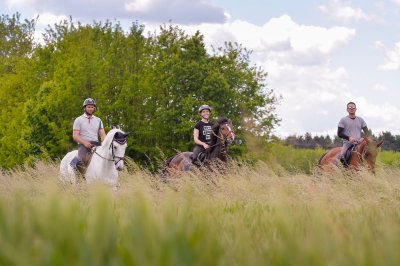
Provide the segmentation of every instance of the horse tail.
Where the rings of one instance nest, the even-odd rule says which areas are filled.
[[[160,173],[161,171],[161,177],[164,181],[165,180],[167,179],[169,175],[169,170],[168,172],[169,165],[172,160],[175,156],[173,156],[165,160],[163,164]]]

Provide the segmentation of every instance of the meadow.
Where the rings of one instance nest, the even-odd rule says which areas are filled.
[[[316,174],[314,157],[323,151],[285,150],[285,146],[280,146],[277,153],[282,156],[250,162],[232,162],[226,175],[194,173],[172,177],[165,183],[157,175],[128,162],[129,170],[121,171],[119,188],[116,192],[101,184],[87,184],[82,182],[74,186],[58,180],[58,163],[38,162],[34,168],[18,169],[0,172],[0,265],[400,265],[400,175],[397,154],[381,152],[376,176],[364,171],[354,175],[340,171],[327,175]]]

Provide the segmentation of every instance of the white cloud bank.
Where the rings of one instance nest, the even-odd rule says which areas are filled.
[[[274,90],[277,95],[282,95],[283,99],[277,111],[282,120],[281,126],[277,130],[276,134],[283,136],[295,133],[315,132],[334,135],[334,130],[341,113],[346,102],[355,99],[348,91],[347,84],[348,75],[344,67],[334,68],[330,66],[331,57],[337,49],[347,44],[356,34],[355,29],[343,27],[334,27],[328,28],[297,24],[287,14],[279,17],[270,19],[267,23],[261,26],[238,20],[220,25],[205,24],[194,27],[187,27],[183,26],[188,33],[198,30],[205,35],[205,41],[216,46],[221,46],[226,41],[237,42],[254,51],[252,60],[268,72],[268,86]]]
[[[375,47],[384,51],[385,52],[384,61],[381,65],[377,66],[382,70],[387,70],[391,71],[400,70],[400,42],[397,42],[392,49],[388,49],[381,41],[377,41],[376,43],[375,41]]]
[[[372,17],[363,12],[364,11],[360,8],[354,8],[348,5],[346,5],[337,0],[333,0],[335,1],[331,1],[328,5],[322,5],[318,6],[318,9],[323,13],[329,16],[334,20],[343,22],[366,20],[370,20],[373,18]]]

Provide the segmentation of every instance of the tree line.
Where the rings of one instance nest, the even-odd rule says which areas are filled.
[[[296,148],[312,149],[321,148],[326,149],[330,149],[334,147],[338,147],[342,146],[343,140],[336,135],[332,139],[329,135],[321,136],[315,135],[313,137],[311,133],[307,133],[303,135],[291,135],[287,137],[282,140],[285,144],[290,145]],[[400,151],[400,135],[393,135],[388,131],[386,132],[382,132],[377,135],[370,133],[372,138],[381,140],[385,140],[381,148],[383,150]]]
[[[199,32],[189,35],[175,25],[161,25],[158,32],[145,32],[145,27],[134,21],[126,32],[118,22],[95,22],[89,25],[73,22],[71,18],[47,27],[41,43],[34,42],[35,21],[24,19],[18,14],[0,16],[0,168],[9,168],[43,158],[52,159],[59,158],[77,146],[72,139],[72,126],[74,119],[83,112],[82,101],[90,96],[96,100],[98,107],[96,115],[102,118],[107,132],[113,125],[131,133],[128,142],[127,155],[140,163],[152,164],[159,158],[169,156],[176,152],[189,150],[193,147],[192,135],[194,123],[198,120],[197,107],[204,103],[213,107],[213,117],[227,117],[232,120],[239,137],[247,133],[268,136],[279,121],[274,111],[278,100],[266,83],[267,72],[255,65],[250,64],[250,52],[239,44],[227,42],[223,47],[213,48],[211,52],[206,50],[203,35]],[[246,150],[246,144],[232,149],[238,156]]]

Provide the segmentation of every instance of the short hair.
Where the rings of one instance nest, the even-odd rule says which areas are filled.
[[[346,107],[348,108],[349,105],[352,104],[356,106],[357,105],[353,102],[348,102]]]

